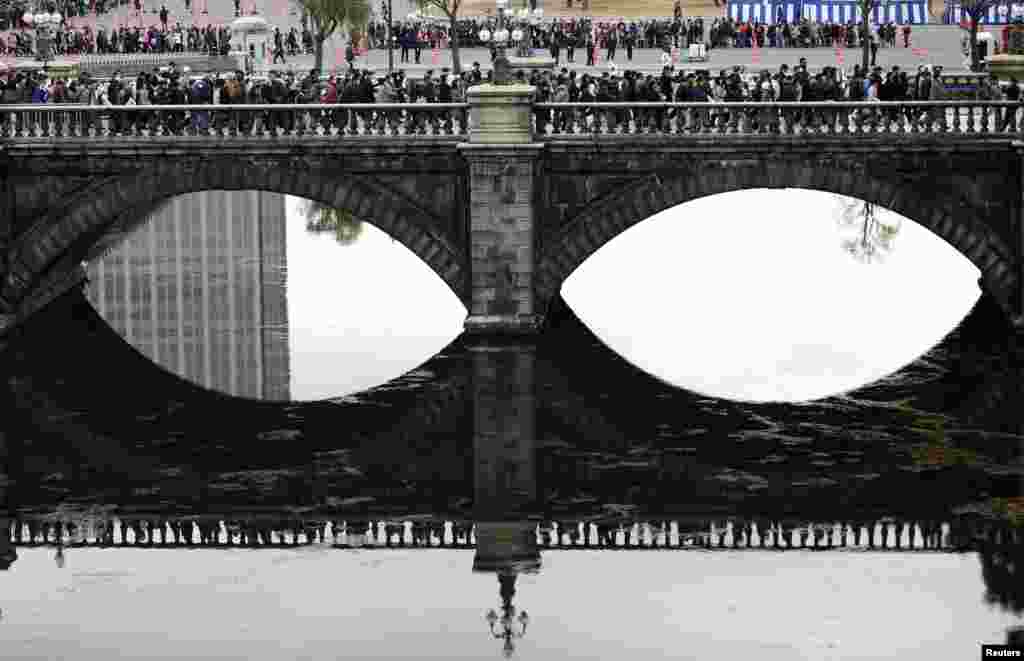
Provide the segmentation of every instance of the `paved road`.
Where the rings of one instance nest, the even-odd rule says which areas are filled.
[[[839,65],[835,51],[827,48],[812,49],[762,49],[759,58],[755,58],[750,49],[722,49],[710,51],[708,62],[700,63],[681,62],[677,67],[683,69],[710,69],[714,71],[739,65],[753,71],[764,69],[776,70],[782,64],[796,65],[801,57],[806,58],[810,69]],[[957,48],[938,53],[930,50],[927,56],[916,55],[912,49],[880,49],[876,63],[887,69],[894,64],[913,71],[921,64],[940,64],[949,72],[965,70],[963,59]],[[429,69],[439,74],[442,67],[452,67],[451,51],[440,50],[435,61],[431,51],[427,48],[421,52],[421,62],[400,63],[399,50],[394,53],[395,68],[403,70],[409,75],[420,76]],[[618,53],[613,64],[619,71],[629,69],[650,73],[661,72],[660,51],[649,49],[636,49],[632,62],[627,60],[623,52]],[[355,61],[356,68],[387,72],[387,51],[375,49]],[[484,49],[473,48],[460,50],[463,69],[468,69],[478,61],[485,72],[491,67],[490,52]],[[602,52],[599,64],[594,67],[585,67],[585,57],[578,50],[575,63],[568,63],[563,51],[559,65],[579,72],[605,72],[611,69]],[[313,67],[314,57],[305,55],[286,59],[285,64],[259,67],[286,71],[307,72]],[[325,54],[324,66],[326,71],[345,70],[344,47],[340,45]],[[860,51],[855,49],[842,50],[844,69],[849,70],[860,61]]]
[[[921,64],[940,64],[948,71],[966,70],[960,47],[960,31],[954,26],[914,26],[912,48],[879,49],[877,64],[887,68],[895,64],[905,69],[914,69]],[[741,65],[754,70],[765,68],[775,70],[783,63],[795,65],[800,57],[806,57],[811,69],[840,65],[835,49],[760,49],[757,58],[751,49],[728,49],[712,50],[708,63],[679,63],[678,68],[715,70]],[[166,0],[173,24],[176,19],[187,25],[193,22],[230,23],[234,16],[233,3],[226,0],[193,0],[191,13],[185,11],[184,0]],[[286,0],[242,0],[243,9],[255,5],[272,25],[280,25],[283,30],[299,23],[299,16],[292,13]],[[636,50],[632,64],[626,60],[624,51],[620,49],[614,63],[620,70],[626,67],[646,72],[661,72],[660,52],[652,49]],[[395,50],[395,66],[415,75],[420,75],[427,70],[451,66],[451,51],[440,50],[435,61],[430,50],[422,51],[420,64],[401,64]],[[345,69],[344,52],[346,41],[343,35],[336,35],[325,47],[325,69]],[[382,72],[387,70],[387,55],[385,50],[372,50],[365,56],[357,59],[357,67]],[[465,49],[461,52],[464,69],[477,60],[485,70],[490,69],[490,55],[486,49]],[[128,7],[122,7],[112,15],[100,16],[98,22],[107,25],[122,23],[138,25],[138,18],[130,19],[134,12]],[[285,70],[308,71],[313,65],[312,55],[286,59],[286,65],[273,67]],[[584,67],[585,57],[578,48],[576,62],[570,68],[579,71],[608,71],[609,67],[602,50],[599,66],[591,68]],[[842,49],[842,66],[849,70],[860,61],[860,51],[856,49]],[[157,0],[144,0],[145,24],[158,24],[158,18],[150,13],[161,5]],[[560,66],[568,66],[563,50]],[[90,18],[83,21],[96,25],[98,19]],[[194,13],[208,7],[209,14]],[[400,16],[397,7],[401,4],[396,2],[396,16]]]
[[[710,51],[708,63],[694,63],[682,62],[676,68],[716,70],[741,65],[752,70],[764,68],[776,70],[783,63],[794,65],[804,56],[812,69],[839,65],[836,52],[831,48],[812,49],[761,49],[757,58],[750,49],[719,49]],[[923,55],[911,48],[879,49],[877,64],[886,68],[896,64],[905,69],[916,69],[919,64],[940,64],[948,71],[963,70],[964,64],[958,42],[953,42],[950,47],[939,50],[930,49]],[[421,52],[420,64],[412,60],[409,64],[399,62],[399,50],[394,53],[395,67],[404,70],[409,74],[421,74],[429,69],[439,72],[442,67],[452,67],[451,51],[439,50],[436,59],[431,51],[426,49]],[[647,72],[661,72],[660,51],[653,49],[636,49],[632,62],[627,60],[624,51],[619,50],[613,64],[620,70],[627,68]],[[578,48],[574,64],[569,64],[563,51],[558,65],[578,71],[608,71],[610,67],[602,50],[598,66],[585,68],[586,58]],[[491,67],[489,50],[474,48],[459,51],[464,70],[469,68],[477,61],[485,71]],[[356,68],[387,71],[387,52],[383,50],[372,50],[365,56],[357,58]],[[313,56],[302,56],[295,58],[288,58],[284,66],[278,65],[274,68],[307,71],[313,66]],[[325,53],[325,69],[345,69],[344,47]],[[842,52],[842,66],[848,70],[860,61],[860,50],[845,48]]]

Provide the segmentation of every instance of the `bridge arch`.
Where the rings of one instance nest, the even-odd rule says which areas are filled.
[[[907,185],[866,174],[863,169],[839,162],[827,167],[808,161],[761,158],[757,161],[704,161],[701,168],[671,169],[652,173],[593,200],[574,217],[564,221],[557,230],[545,238],[537,265],[536,291],[540,308],[545,309],[556,299],[563,283],[576,268],[603,246],[626,230],[660,212],[696,199],[717,194],[756,188],[777,189],[796,188],[830,192],[874,203],[919,223],[946,241],[980,269],[982,287],[997,300],[1009,319],[1015,314],[1013,301],[1018,287],[1017,260],[1015,253],[984,220],[985,212],[965,204],[960,198],[936,191],[926,199]]]
[[[222,160],[196,161],[168,156],[167,163],[146,167],[131,174],[108,178],[103,185],[52,208],[19,237],[8,253],[9,274],[0,291],[0,299],[13,306],[30,295],[34,284],[42,278],[50,267],[70,254],[85,256],[95,254],[95,247],[112,232],[128,233],[144,221],[144,212],[175,196],[212,190],[258,190],[300,197],[351,210],[356,217],[372,224],[400,242],[427,264],[467,307],[468,258],[457,237],[448,236],[434,213],[416,203],[413,198],[367,176],[309,169],[286,168],[279,162],[258,163],[253,160],[240,159],[227,168]]]

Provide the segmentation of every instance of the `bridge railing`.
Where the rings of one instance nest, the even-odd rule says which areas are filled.
[[[246,137],[254,139],[270,139],[288,136],[335,138],[350,136],[455,136],[464,140],[468,133],[468,103],[431,103],[427,104],[300,104],[146,105],[104,106],[69,104],[39,104],[0,106],[0,137],[19,139],[46,139],[68,137],[110,138],[125,137]]]
[[[838,549],[884,551],[963,551],[985,544],[1009,547],[1024,544],[1024,531],[1003,522],[970,520],[936,521],[794,522],[711,521],[693,525],[677,520],[597,524],[587,521],[537,522],[534,530],[537,546],[548,549],[609,549],[613,550],[674,549]],[[4,532],[15,546],[161,546],[172,545],[196,547],[281,546],[322,543],[346,546],[367,544],[377,548],[403,547],[472,548],[476,543],[474,522],[465,520],[309,521],[290,522],[209,518],[115,518],[74,521],[40,520],[27,517],[12,521]],[[363,541],[353,540],[352,532],[364,537]]]
[[[534,136],[541,140],[571,139],[575,136],[614,135],[710,136],[729,135],[1016,135],[1024,126],[1023,105],[1012,101],[922,101],[914,102],[814,102],[657,103],[647,102],[596,103],[537,103],[532,106]],[[418,103],[414,104],[291,104],[151,105],[101,106],[70,104],[39,104],[0,106],[0,137],[19,139],[74,137],[108,138],[124,137],[227,136],[267,139],[284,136],[327,137],[364,136],[469,136],[469,103]]]
[[[1017,133],[1022,126],[1020,110],[1024,105],[1011,101],[897,101],[893,102],[738,102],[679,103],[659,102],[572,103],[538,103],[533,106],[533,128],[537,139],[548,140],[570,139],[574,136],[655,134],[684,136],[743,135],[854,135],[877,134],[904,135],[940,134],[977,135]]]

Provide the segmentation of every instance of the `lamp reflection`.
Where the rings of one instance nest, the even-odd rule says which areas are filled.
[[[502,600],[502,608],[503,614],[500,618],[493,608],[487,612],[486,617],[492,636],[504,640],[503,653],[506,658],[511,657],[515,649],[513,640],[525,636],[529,618],[527,611],[522,611],[516,619],[516,609],[512,603],[512,599],[515,593],[515,586],[516,574],[512,572],[499,574],[500,592]],[[496,632],[495,625],[500,621],[502,630]],[[514,629],[514,624],[517,619],[520,626],[518,630]]]

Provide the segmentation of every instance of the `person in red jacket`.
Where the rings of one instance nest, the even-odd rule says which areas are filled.
[[[322,94],[321,102],[325,104],[334,104],[338,103],[338,96],[337,81],[333,74],[328,80],[327,85]],[[322,119],[324,130],[328,132],[331,125],[336,125],[339,114],[339,110],[326,111]]]

